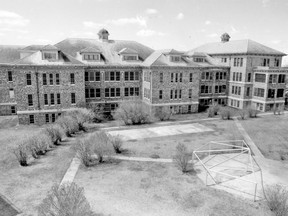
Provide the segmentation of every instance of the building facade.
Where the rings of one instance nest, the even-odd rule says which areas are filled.
[[[237,41],[229,41],[229,34],[223,34],[220,43],[207,44],[185,53],[173,49],[156,51],[140,43],[133,41],[110,40],[108,31],[103,29],[98,32],[99,39],[86,39],[72,38],[66,39],[54,45],[33,45],[26,47],[0,47],[0,115],[18,114],[20,124],[41,124],[54,122],[61,113],[74,108],[79,104],[96,104],[104,107],[104,111],[109,113],[116,109],[119,103],[136,97],[144,102],[153,109],[160,107],[167,107],[175,113],[193,113],[204,110],[213,103],[235,107],[239,109],[252,106],[262,111],[267,111],[284,105],[287,80],[287,69],[281,68],[281,59],[285,54],[264,46],[251,40]]]

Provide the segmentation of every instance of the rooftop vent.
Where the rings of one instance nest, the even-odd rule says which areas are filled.
[[[222,34],[221,38],[221,42],[226,43],[224,42],[229,42],[230,37],[228,33],[223,33],[225,34]]]
[[[105,29],[104,28],[102,29],[98,32],[99,40],[102,40],[102,42],[108,42],[109,38],[109,32]]]

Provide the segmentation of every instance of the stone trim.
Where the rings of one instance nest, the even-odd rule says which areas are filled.
[[[158,104],[160,103],[156,104],[150,104],[148,105],[155,106],[166,106],[181,105],[192,105],[199,104],[199,102],[184,102],[182,103],[166,103]]]
[[[38,110],[22,111],[17,111],[17,115],[26,114],[31,114],[44,113],[48,113],[63,112],[77,109],[78,108],[69,108],[67,109],[58,109],[42,110]]]
[[[0,103],[0,106],[6,106],[9,105],[7,106],[12,105],[17,105],[17,103],[16,102],[13,102],[9,103]]]

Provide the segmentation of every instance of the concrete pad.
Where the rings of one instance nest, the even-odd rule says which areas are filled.
[[[138,139],[142,139],[154,137],[170,136],[183,134],[194,133],[198,133],[202,132],[213,131],[214,130],[197,123],[192,123],[194,124],[173,125],[157,127],[134,129],[109,131],[108,133],[111,135],[118,135],[122,136],[124,140]]]

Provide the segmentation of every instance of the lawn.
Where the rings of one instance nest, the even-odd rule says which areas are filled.
[[[37,132],[42,129],[37,126],[17,126],[17,118],[16,118],[1,117],[2,122],[5,121],[0,126],[0,180],[1,184],[0,189],[0,193],[4,195],[17,206],[17,207],[28,215],[36,215],[36,208],[46,195],[47,192],[54,183],[59,184],[63,177],[74,155],[71,145],[73,142],[74,138],[69,139],[69,141],[49,152],[44,156],[39,159],[34,161],[27,167],[21,167],[18,163],[14,155],[12,154],[11,149],[16,146],[16,142],[23,137]]]
[[[93,209],[97,213],[101,213],[105,215],[122,216],[148,215],[151,216],[184,216],[188,215],[207,216],[220,216],[227,215],[231,216],[250,215],[259,215],[264,216],[272,215],[262,203],[256,203],[236,197],[228,193],[205,186],[193,172],[188,174],[183,174],[171,163],[167,164],[148,162],[131,162],[123,161],[119,163],[107,164],[90,168],[81,167],[76,176],[75,183],[85,188],[85,194]]]
[[[270,159],[279,160],[283,159],[288,160],[288,115],[286,114],[284,115],[271,115],[261,116],[255,119],[248,119],[241,122],[246,131],[254,142],[258,147],[264,156]]]
[[[200,121],[197,123],[213,131],[200,132],[198,133],[189,133],[170,136],[150,137],[147,133],[147,137],[143,139],[132,139],[124,141],[123,148],[125,149],[125,153],[130,156],[149,157],[152,155],[158,155],[162,158],[172,158],[175,153],[175,150],[178,143],[182,143],[186,145],[189,151],[190,152],[199,147],[211,141],[236,140],[241,140],[244,138],[239,133],[234,121],[230,120],[222,121],[224,120],[213,120],[209,121]],[[156,126],[151,126],[149,130],[153,131],[153,127],[159,127],[160,125]],[[182,125],[173,124],[175,129]],[[190,127],[194,126],[193,122]],[[190,125],[189,123],[184,125]]]

